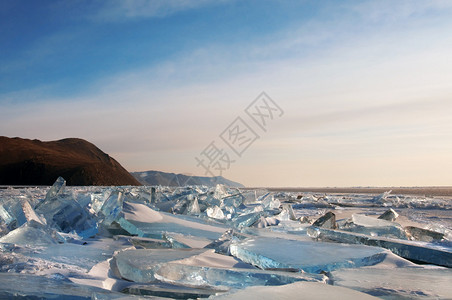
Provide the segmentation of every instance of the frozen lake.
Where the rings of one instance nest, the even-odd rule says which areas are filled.
[[[66,187],[62,178],[51,187],[0,188],[0,297],[81,299],[175,298],[266,299],[285,299],[303,297],[310,299],[333,297],[357,299],[423,299],[452,298],[452,198],[444,194],[432,193],[428,196],[396,190],[361,193],[357,190],[307,191],[228,188],[220,185],[210,188],[201,186],[179,187]]]

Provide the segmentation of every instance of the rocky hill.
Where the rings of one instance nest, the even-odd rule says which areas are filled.
[[[85,140],[76,138],[68,138],[56,141],[43,142],[39,140],[33,140],[18,138],[11,138],[0,136],[0,185],[52,185],[56,179],[60,176],[66,179],[68,185],[138,185],[141,184],[114,159],[91,143]]]

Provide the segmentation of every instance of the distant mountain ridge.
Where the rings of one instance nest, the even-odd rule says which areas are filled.
[[[59,176],[63,177],[69,185],[141,185],[136,179],[114,159],[93,144],[85,140],[77,138],[68,138],[56,141],[43,142],[39,140],[22,139],[17,137],[12,138],[0,136],[0,185],[52,185]]]
[[[241,184],[227,179],[221,176],[212,177],[190,176],[185,175],[181,174],[169,173],[158,171],[154,171],[150,171],[136,172],[130,172],[141,184],[146,185],[178,186],[191,185],[197,185],[214,186],[217,184],[223,184],[227,186],[234,187],[245,187]]]

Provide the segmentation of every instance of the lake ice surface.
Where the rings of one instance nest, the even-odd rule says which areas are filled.
[[[0,298],[73,299],[205,298],[236,299],[292,299],[302,295],[310,299],[333,297],[356,299],[423,299],[452,298],[452,198],[383,194],[379,195],[272,192],[261,189],[252,191],[218,185],[213,188],[200,186],[174,187],[67,187],[63,179],[58,179],[52,187],[0,189]]]

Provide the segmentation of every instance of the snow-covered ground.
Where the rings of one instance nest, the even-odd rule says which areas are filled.
[[[59,179],[51,188],[0,189],[0,298],[122,299],[135,298],[159,298],[288,299],[303,297],[307,299],[323,299],[332,297],[352,299],[382,298],[387,299],[423,299],[452,298],[452,198],[393,195],[389,191],[380,195],[271,192],[264,190],[243,190],[219,185],[214,188],[195,186],[179,188],[157,187],[66,187],[63,179]]]

